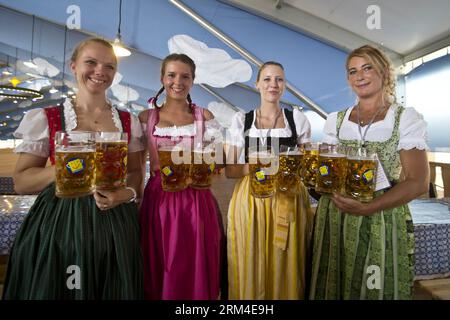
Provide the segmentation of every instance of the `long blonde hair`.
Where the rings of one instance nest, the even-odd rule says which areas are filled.
[[[394,71],[392,63],[388,57],[382,52],[378,49],[369,45],[365,45],[352,51],[348,56],[346,62],[346,69],[348,69],[349,64],[350,60],[354,57],[360,57],[365,59],[372,64],[376,71],[382,78],[382,89],[383,101],[391,104],[396,102],[396,84]]]

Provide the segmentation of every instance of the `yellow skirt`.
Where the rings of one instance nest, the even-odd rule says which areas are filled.
[[[272,198],[261,199],[253,197],[250,192],[250,178],[246,176],[237,182],[231,200],[228,213],[227,240],[229,293],[229,299],[304,299],[306,287],[306,277],[305,266],[309,265],[310,244],[313,222],[313,214],[311,210],[307,190],[302,186],[300,194],[291,197],[279,192]]]

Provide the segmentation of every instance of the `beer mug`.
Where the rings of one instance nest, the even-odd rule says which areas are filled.
[[[83,131],[64,132],[58,131],[55,136],[55,169],[56,177],[55,181],[56,189],[56,196],[62,198],[70,198],[79,197],[92,194],[95,188],[95,133]]]
[[[95,165],[96,169],[95,182],[96,189],[105,190],[113,190],[126,187],[127,173],[128,138],[128,134],[120,132],[98,132],[96,135],[96,148]]]
[[[163,191],[173,192],[180,191],[186,188],[189,184],[189,177],[191,162],[191,150],[189,147],[174,141],[162,141],[158,143],[158,154],[160,165],[160,171],[162,187]]]
[[[302,180],[305,186],[309,188],[315,188],[316,184],[316,174],[318,166],[318,159],[320,143],[314,142],[316,143],[307,143],[303,145],[303,156],[301,165],[300,174]]]
[[[249,162],[250,190],[253,196],[257,198],[266,198],[274,195],[276,183],[276,177],[278,169],[278,158],[270,147],[261,147],[259,148],[253,147],[249,149],[248,155]]]
[[[373,200],[376,183],[377,168],[378,164],[376,153],[372,152],[365,148],[353,148],[348,151],[347,160],[348,158],[347,170],[347,174],[345,188],[346,194],[351,197],[362,202],[369,202]]]
[[[191,182],[190,187],[198,189],[206,189],[211,186],[211,182],[212,174],[215,169],[215,149],[213,144],[204,143],[197,146],[199,147],[194,148],[192,157],[193,161],[191,167],[190,178],[191,176]]]
[[[290,195],[295,195],[299,193],[301,185],[300,173],[301,163],[303,155],[302,151],[297,147],[288,147],[283,145],[280,147],[279,160],[279,166],[277,179],[278,185],[278,191],[285,192]]]
[[[330,194],[334,192],[342,193],[345,189],[345,182],[347,161],[345,147],[337,145],[326,145],[324,144],[319,147],[318,168],[316,175],[316,192],[323,194]]]

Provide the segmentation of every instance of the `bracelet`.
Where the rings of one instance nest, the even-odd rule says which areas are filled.
[[[131,203],[136,201],[137,195],[136,190],[134,188],[130,187],[126,187],[125,189],[130,190],[133,192],[133,197],[128,201],[127,202],[127,203]]]

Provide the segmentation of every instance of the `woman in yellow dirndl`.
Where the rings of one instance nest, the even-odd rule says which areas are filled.
[[[269,198],[254,198],[250,191],[250,178],[248,174],[248,166],[245,159],[250,145],[283,145],[293,147],[310,140],[310,124],[302,112],[296,109],[292,111],[280,108],[280,100],[285,89],[284,70],[281,64],[271,61],[264,64],[258,72],[256,86],[261,96],[261,107],[246,114],[238,113],[233,117],[230,129],[230,137],[227,147],[229,163],[226,168],[227,178],[240,178],[237,182],[230,202],[228,214],[227,236],[229,299],[303,299],[305,295],[305,267],[312,229],[313,214],[310,209],[309,197],[305,187],[301,185],[299,193],[295,196],[287,196],[280,192]]]

